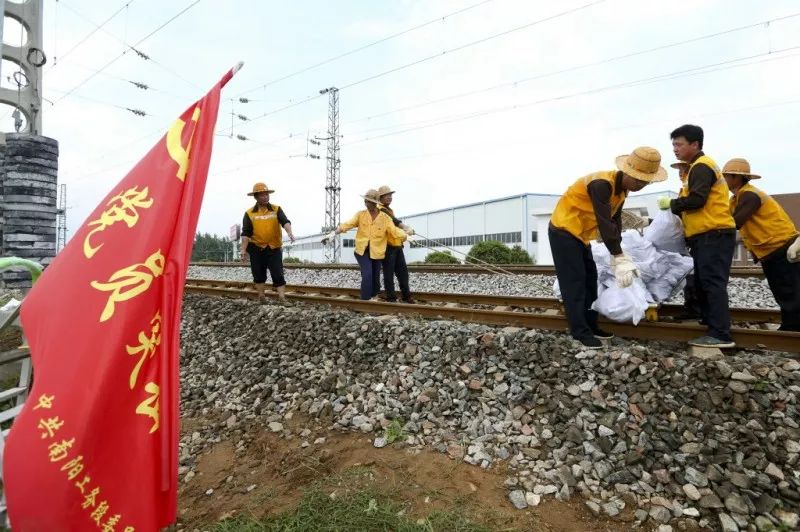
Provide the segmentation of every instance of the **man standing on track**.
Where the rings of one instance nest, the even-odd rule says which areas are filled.
[[[248,196],[255,196],[256,204],[245,212],[242,225],[241,260],[245,261],[249,257],[252,275],[256,289],[263,297],[265,293],[265,286],[268,269],[274,286],[281,301],[285,301],[285,288],[286,282],[283,274],[282,249],[282,227],[293,243],[295,238],[292,232],[291,223],[280,206],[270,203],[270,194],[275,191],[270,189],[263,183],[256,183]]]
[[[733,195],[730,201],[731,208],[736,225],[747,248],[761,265],[772,293],[781,310],[781,325],[779,330],[788,331],[800,331],[800,239],[797,228],[782,207],[771,197],[761,190],[750,184],[751,180],[760,179],[761,176],[751,173],[749,161],[737,157],[727,162],[723,168],[722,173]]]
[[[663,197],[658,199],[660,209],[669,209],[683,219],[684,231],[694,263],[694,278],[703,321],[707,326],[707,334],[688,342],[692,346],[727,348],[736,347],[730,332],[730,315],[727,289],[735,245],[736,231],[734,220],[730,212],[728,187],[716,163],[702,151],[704,138],[703,130],[699,126],[686,124],[671,132],[673,151],[677,160],[689,162],[686,196],[673,199]]]
[[[402,300],[407,303],[416,303],[411,295],[409,281],[409,274],[403,250],[403,240],[398,239],[388,234],[386,254],[382,263],[385,293],[387,301],[392,302],[398,301],[393,280],[396,275],[401,293]],[[393,219],[394,223],[410,236],[414,236],[414,230],[394,217],[394,212],[390,206],[392,202],[394,191],[388,186],[384,185],[378,189],[379,199],[381,204],[379,208]]]

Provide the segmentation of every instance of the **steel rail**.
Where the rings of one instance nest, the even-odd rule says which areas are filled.
[[[459,293],[415,292],[414,297],[417,301],[451,304],[478,305],[500,307],[541,309],[563,309],[561,301],[555,298],[543,297],[513,296],[506,296],[483,294]],[[780,312],[776,309],[731,308],[731,319],[735,322],[768,323],[780,323]],[[325,295],[355,297],[359,297],[359,290],[354,288],[308,285],[287,285],[287,290],[293,293],[311,295]],[[230,287],[247,289],[253,286],[251,282],[241,281],[230,281],[207,279],[187,279],[187,286],[191,283],[200,286],[211,286]],[[668,317],[673,318],[685,311],[682,305],[664,304],[658,308],[656,313],[660,317]]]
[[[495,275],[495,272],[488,271],[480,267],[465,264],[451,265],[421,264],[410,264],[408,267],[410,272],[423,273],[477,274]],[[354,264],[304,263],[283,263],[286,269],[346,270],[357,270],[358,266]],[[511,273],[526,274],[555,275],[555,270],[553,266],[545,265],[502,265],[503,269]],[[763,270],[757,266],[736,266],[731,268],[730,277],[763,277]],[[237,262],[192,262],[191,266],[226,267],[249,267],[245,263]]]
[[[287,286],[287,297],[291,300],[342,307],[361,312],[383,314],[399,314],[502,326],[511,326],[524,328],[566,331],[567,325],[565,317],[557,312],[516,312],[511,310],[467,308],[447,305],[443,306],[417,304],[413,305],[355,299],[344,293],[337,295],[321,295],[326,287],[309,287],[309,293],[294,292]],[[642,321],[639,325],[623,324],[603,320],[603,327],[619,336],[634,339],[684,342],[702,335],[706,329],[699,324],[654,322]],[[800,333],[736,327],[731,330],[738,347],[766,349],[796,353],[800,351]],[[186,284],[186,292],[193,293],[242,298],[258,299],[262,296],[253,288],[251,283],[223,281],[208,281],[189,279]],[[268,291],[264,294],[269,297],[277,297],[276,292]]]

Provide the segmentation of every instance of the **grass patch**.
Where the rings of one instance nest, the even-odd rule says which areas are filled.
[[[408,505],[398,501],[399,493],[386,487],[374,487],[376,480],[373,470],[364,466],[352,468],[318,482],[307,490],[294,510],[277,515],[259,519],[251,515],[241,515],[216,523],[214,532],[310,532],[369,531],[418,532],[487,532],[492,529],[471,521],[458,504],[450,511],[435,511],[420,519],[407,515]]]
[[[386,440],[387,444],[392,444],[397,441],[402,441],[406,439],[407,435],[402,420],[398,419],[394,419],[386,428],[384,432],[384,436]]]
[[[291,512],[259,520],[252,517],[240,516],[218,523],[215,532],[336,532],[345,530],[362,531],[433,532],[443,531],[466,532],[489,532],[488,528],[472,522],[460,511],[434,511],[425,519],[415,519],[405,515],[405,506],[391,500],[383,493],[374,489],[363,489],[332,498],[320,488],[313,488],[305,493],[297,508]]]

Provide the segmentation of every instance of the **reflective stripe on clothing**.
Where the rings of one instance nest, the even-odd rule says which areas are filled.
[[[743,241],[748,250],[754,254],[758,259],[762,259],[783,246],[798,235],[797,229],[783,208],[770,196],[748,182],[739,189],[735,195],[730,199],[730,212],[735,212],[739,200],[742,194],[748,192],[757,194],[761,202],[761,206],[748,218],[740,228],[740,232]]]
[[[405,232],[398,228],[387,214],[380,212],[374,220],[368,210],[358,211],[350,220],[339,225],[339,231],[344,232],[357,227],[355,242],[355,254],[363,255],[368,246],[370,259],[379,260],[384,258],[386,250],[388,236],[392,236],[402,243],[406,240],[407,236]]]
[[[692,175],[692,169],[699,165],[704,165],[708,167],[714,172],[716,180],[712,186],[704,204],[701,208],[681,212],[684,225],[684,233],[687,238],[713,230],[722,229],[735,229],[735,223],[729,205],[729,189],[716,163],[709,156],[701,155],[690,166],[688,180],[691,184]]]
[[[598,224],[593,205],[588,189],[589,184],[598,180],[607,181],[611,186],[612,193],[610,199],[611,215],[613,216],[619,212],[627,196],[627,192],[615,190],[616,170],[596,172],[580,178],[571,185],[560,199],[553,213],[551,220],[552,225],[569,233],[588,245],[590,241],[598,237]]]

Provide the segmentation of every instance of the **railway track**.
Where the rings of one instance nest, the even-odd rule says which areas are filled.
[[[546,298],[444,293],[415,292],[414,296],[419,303],[413,305],[375,301],[358,300],[358,289],[304,285],[287,285],[287,296],[290,300],[344,307],[359,312],[412,315],[431,318],[443,318],[483,324],[565,331],[567,326],[560,302],[553,298]],[[625,338],[683,342],[702,335],[706,328],[693,322],[678,322],[673,319],[682,309],[676,305],[663,305],[636,326],[604,321],[603,328]],[[781,332],[757,327],[739,326],[732,329],[734,339],[740,347],[766,349],[789,352],[800,352],[800,333]],[[186,292],[231,297],[260,298],[250,282],[197,279],[186,279]],[[731,309],[731,317],[735,324],[762,324],[778,322],[780,317],[778,311],[766,309],[738,309]],[[273,291],[267,291],[267,297],[278,297]]]
[[[428,273],[475,274],[493,274],[496,273],[479,267],[465,264],[457,265],[413,264],[409,266],[409,272]],[[498,267],[513,274],[528,274],[555,275],[554,266],[536,265],[498,265]],[[358,266],[354,264],[284,263],[284,268],[291,269],[346,270],[357,270]],[[734,277],[763,277],[763,271],[759,266],[747,267],[732,267],[730,275]],[[249,266],[239,262],[197,262],[190,265],[197,266],[220,267],[245,267]]]

